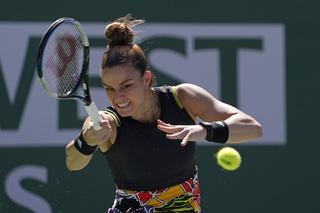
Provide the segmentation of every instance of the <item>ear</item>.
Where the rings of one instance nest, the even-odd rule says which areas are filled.
[[[153,75],[151,71],[147,70],[146,70],[143,77],[144,78],[144,82],[146,86],[150,86],[150,85],[152,81]]]

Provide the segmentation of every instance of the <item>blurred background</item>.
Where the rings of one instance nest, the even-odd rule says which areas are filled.
[[[258,212],[262,213],[279,212],[319,212],[320,169],[317,157],[320,147],[317,135],[319,114],[319,49],[320,23],[319,2],[315,0],[296,1],[292,0],[247,0],[149,1],[145,0],[137,1],[64,1],[60,0],[50,1],[37,0],[20,2],[3,0],[0,15],[0,198],[0,213],[27,212],[45,213],[50,212],[104,212],[112,205],[114,197],[114,187],[109,168],[101,154],[97,153],[88,167],[78,172],[67,172],[64,159],[64,146],[78,134],[85,114],[81,106],[73,101],[59,102],[45,95],[35,75],[36,51],[41,36],[53,21],[63,16],[73,17],[83,24],[91,43],[90,80],[94,99],[101,110],[109,104],[100,85],[99,74],[100,58],[106,44],[103,34],[106,23],[130,12],[135,17],[145,19],[146,23],[138,27],[139,34],[137,41],[145,50],[159,85],[189,82],[204,87],[219,99],[236,106],[256,118],[264,126],[264,136],[257,141],[234,146],[241,153],[243,160],[241,168],[234,172],[227,172],[218,167],[213,156],[222,146],[210,145],[205,142],[198,146],[198,164],[202,195],[202,212],[243,213]]]

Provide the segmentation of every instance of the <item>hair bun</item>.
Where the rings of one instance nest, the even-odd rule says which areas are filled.
[[[135,32],[132,28],[139,24],[144,23],[144,20],[139,19],[135,19],[129,14],[127,15],[119,18],[106,26],[105,31],[105,35],[109,42],[109,45],[125,45],[130,44],[134,41]]]
[[[127,23],[123,23],[115,21],[110,24],[106,26],[105,33],[105,35],[109,41],[109,45],[126,45],[132,43],[134,38],[134,32],[130,26],[129,27]]]

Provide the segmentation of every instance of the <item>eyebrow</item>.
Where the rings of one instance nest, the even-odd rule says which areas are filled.
[[[128,79],[120,83],[120,86],[122,86],[122,85],[127,83],[132,80],[134,79]],[[104,83],[101,83],[106,87],[112,87]]]

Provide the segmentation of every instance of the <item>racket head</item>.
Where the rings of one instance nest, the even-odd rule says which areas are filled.
[[[38,47],[36,70],[42,86],[49,95],[59,99],[78,98],[85,102],[90,102],[90,95],[87,89],[88,79],[89,53],[89,41],[79,22],[72,18],[67,17],[63,17],[52,23],[43,36]],[[76,91],[80,85],[83,81],[84,96],[83,97],[76,94]]]

